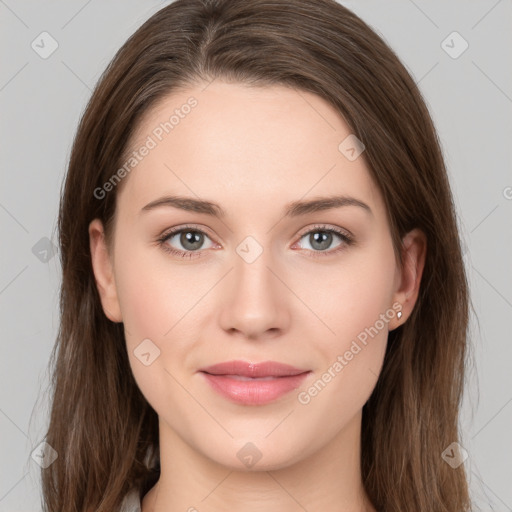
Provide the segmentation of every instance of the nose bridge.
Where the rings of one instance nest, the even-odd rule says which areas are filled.
[[[229,287],[228,297],[222,315],[222,324],[225,329],[235,329],[251,337],[260,335],[270,329],[284,329],[284,321],[288,316],[285,311],[285,298],[282,291],[283,286],[274,274],[276,266],[270,249],[251,236],[247,236],[236,248],[233,260],[234,269],[231,275],[231,283]]]
[[[234,260],[234,292],[238,301],[254,303],[253,306],[261,307],[265,304],[269,304],[275,301],[277,292],[275,278],[269,269],[275,266],[269,246],[264,246],[252,236],[248,236],[236,247],[236,256]]]

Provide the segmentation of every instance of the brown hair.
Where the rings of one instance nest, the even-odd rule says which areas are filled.
[[[464,381],[469,298],[455,212],[442,153],[433,122],[415,82],[386,43],[356,15],[333,0],[179,0],[161,9],[141,26],[120,49],[103,74],[82,117],[73,146],[62,196],[58,223],[63,275],[60,300],[61,322],[52,358],[52,404],[46,440],[60,455],[42,474],[45,512],[109,511],[116,510],[125,494],[135,486],[143,495],[158,480],[158,416],[138,389],[129,365],[122,326],[107,319],[102,309],[91,264],[87,225],[95,218],[100,218],[110,234],[119,186],[99,201],[93,191],[108,181],[119,166],[142,115],[171,92],[188,85],[217,78],[254,85],[285,85],[317,94],[334,106],[366,148],[363,156],[383,196],[387,209],[395,250],[399,256],[402,237],[413,228],[420,228],[427,237],[427,256],[418,300],[408,321],[390,333],[384,365],[373,393],[363,409],[361,467],[365,490],[379,512],[461,512],[469,510],[470,502],[464,466],[454,469],[440,457],[444,449],[459,438],[458,417]]]

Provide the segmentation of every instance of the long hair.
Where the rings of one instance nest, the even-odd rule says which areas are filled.
[[[61,197],[58,225],[62,273],[59,332],[51,359],[51,408],[46,441],[60,456],[41,473],[45,512],[113,511],[133,487],[143,494],[159,479],[158,417],[139,390],[129,365],[122,324],[111,323],[103,312],[92,269],[88,232],[89,222],[99,217],[110,235],[119,186],[99,200],[94,194],[122,164],[127,145],[143,114],[172,91],[203,81],[218,79],[255,85],[285,85],[320,96],[336,109],[366,149],[362,155],[384,199],[396,254],[400,256],[401,238],[411,229],[420,228],[427,237],[427,255],[418,299],[409,320],[390,333],[382,371],[372,395],[362,409],[361,468],[365,490],[379,512],[463,512],[469,510],[470,500],[464,465],[453,468],[440,456],[451,443],[459,441],[458,420],[466,368],[469,295],[454,206],[440,144],[429,111],[414,81],[389,46],[359,17],[333,0],[178,0],[159,10],[138,29],[119,50],[100,79],[81,118],[74,142]]]

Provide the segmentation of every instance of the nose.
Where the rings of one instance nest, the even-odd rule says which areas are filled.
[[[236,254],[233,260],[234,267],[227,277],[222,290],[220,321],[221,327],[230,334],[241,338],[254,340],[259,339],[272,338],[280,335],[289,328],[291,314],[289,308],[289,304],[291,293],[284,283],[285,279],[278,267],[272,260],[268,251],[264,250],[260,256],[251,262]]]

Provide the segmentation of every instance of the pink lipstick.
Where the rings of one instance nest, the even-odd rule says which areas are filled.
[[[272,402],[299,387],[310,371],[293,367],[289,365],[272,361],[267,361],[259,363],[252,363],[238,360],[226,362],[203,368],[199,370],[205,377],[214,390],[226,398],[236,403],[247,405],[261,405]]]

